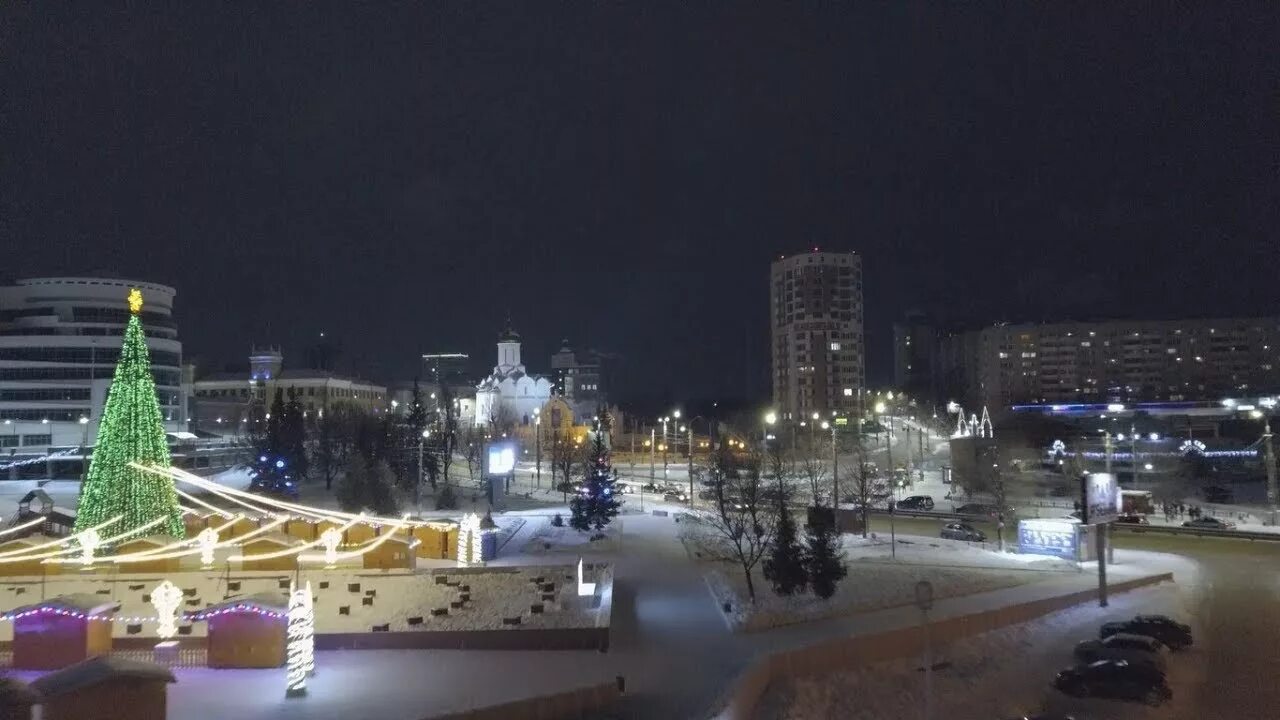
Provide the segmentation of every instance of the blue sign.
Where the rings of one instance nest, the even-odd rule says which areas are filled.
[[[1019,521],[1018,531],[1019,551],[1025,554],[1047,555],[1072,559],[1077,559],[1077,523],[1069,520],[1051,519],[1028,519]]]

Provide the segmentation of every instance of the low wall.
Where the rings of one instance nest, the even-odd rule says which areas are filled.
[[[384,632],[372,633],[328,633],[315,635],[315,650],[426,649],[492,650],[594,650],[607,651],[609,642],[609,627],[595,628],[546,628],[497,630]]]
[[[914,624],[878,633],[844,637],[800,648],[774,653],[757,660],[737,680],[723,704],[720,720],[744,720],[753,717],[757,704],[772,682],[799,676],[834,672],[877,662],[919,655],[923,651],[924,636],[921,626]],[[940,619],[930,623],[931,642],[942,644],[1035,619],[1056,611],[1097,599],[1097,590],[1092,588],[1080,591],[961,616]],[[1163,573],[1110,584],[1109,592],[1118,593],[1173,580],[1172,573]]]
[[[602,683],[565,692],[519,700],[474,710],[434,717],[428,720],[553,720],[600,717],[602,710],[617,700],[621,694],[617,683]]]

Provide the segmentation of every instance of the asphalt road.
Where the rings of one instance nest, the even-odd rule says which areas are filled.
[[[1196,572],[1174,579],[1184,591],[1190,594],[1196,615],[1189,620],[1197,627],[1197,655],[1204,668],[1195,687],[1178,689],[1195,700],[1178,706],[1176,717],[1280,717],[1280,634],[1280,543],[1272,542],[1120,532],[1111,536],[1117,548],[1180,554],[1195,565]],[[936,535],[945,521],[910,518],[894,518],[896,530],[905,534]],[[890,517],[878,514],[871,519],[871,531],[884,535],[889,534]],[[997,534],[992,523],[974,523],[993,540]],[[1006,541],[1016,541],[1014,528],[1006,528]]]

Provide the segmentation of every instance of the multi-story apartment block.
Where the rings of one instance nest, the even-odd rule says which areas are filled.
[[[809,417],[812,413],[851,412],[856,410],[865,379],[865,351],[863,339],[862,267],[860,257],[851,252],[821,252],[816,249],[808,253],[780,258],[772,263],[770,312],[773,402],[782,419],[799,420]]]

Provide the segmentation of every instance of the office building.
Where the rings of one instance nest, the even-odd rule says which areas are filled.
[[[464,353],[431,353],[422,355],[425,373],[422,377],[422,383],[458,385],[471,385],[470,364],[469,355]]]
[[[956,381],[956,390],[967,407],[988,406],[993,413],[1014,405],[1037,403],[1117,403],[1167,401],[1192,401],[1280,391],[1280,317],[1258,318],[1131,321],[1064,322],[1048,324],[1001,324],[944,338],[941,374]]]
[[[202,429],[215,432],[234,432],[238,425],[249,419],[251,409],[256,403],[269,410],[277,389],[282,390],[285,400],[297,399],[307,414],[319,412],[337,403],[345,403],[370,413],[384,412],[388,403],[387,390],[385,386],[324,370],[283,368],[283,355],[278,347],[251,349],[248,373],[220,373],[207,376],[193,383],[192,391],[195,401],[195,425]]]
[[[773,401],[777,411],[783,419],[801,420],[816,412],[824,414],[856,412],[865,376],[865,351],[863,339],[862,259],[853,252],[822,252],[816,250],[808,253],[780,258],[772,263],[770,312]]]
[[[551,358],[553,392],[566,400],[573,409],[576,418],[593,417],[599,408],[608,405],[617,361],[617,355],[590,350],[575,350],[565,338],[560,348]]]
[[[144,302],[140,317],[145,332],[162,416],[170,433],[187,430],[186,390],[182,375],[182,345],[171,313],[176,292],[173,287],[137,280],[78,277],[48,277],[17,280],[13,285],[0,287],[0,454],[39,454],[93,444],[120,353],[123,335],[130,313],[126,299],[131,287],[141,290]]]

